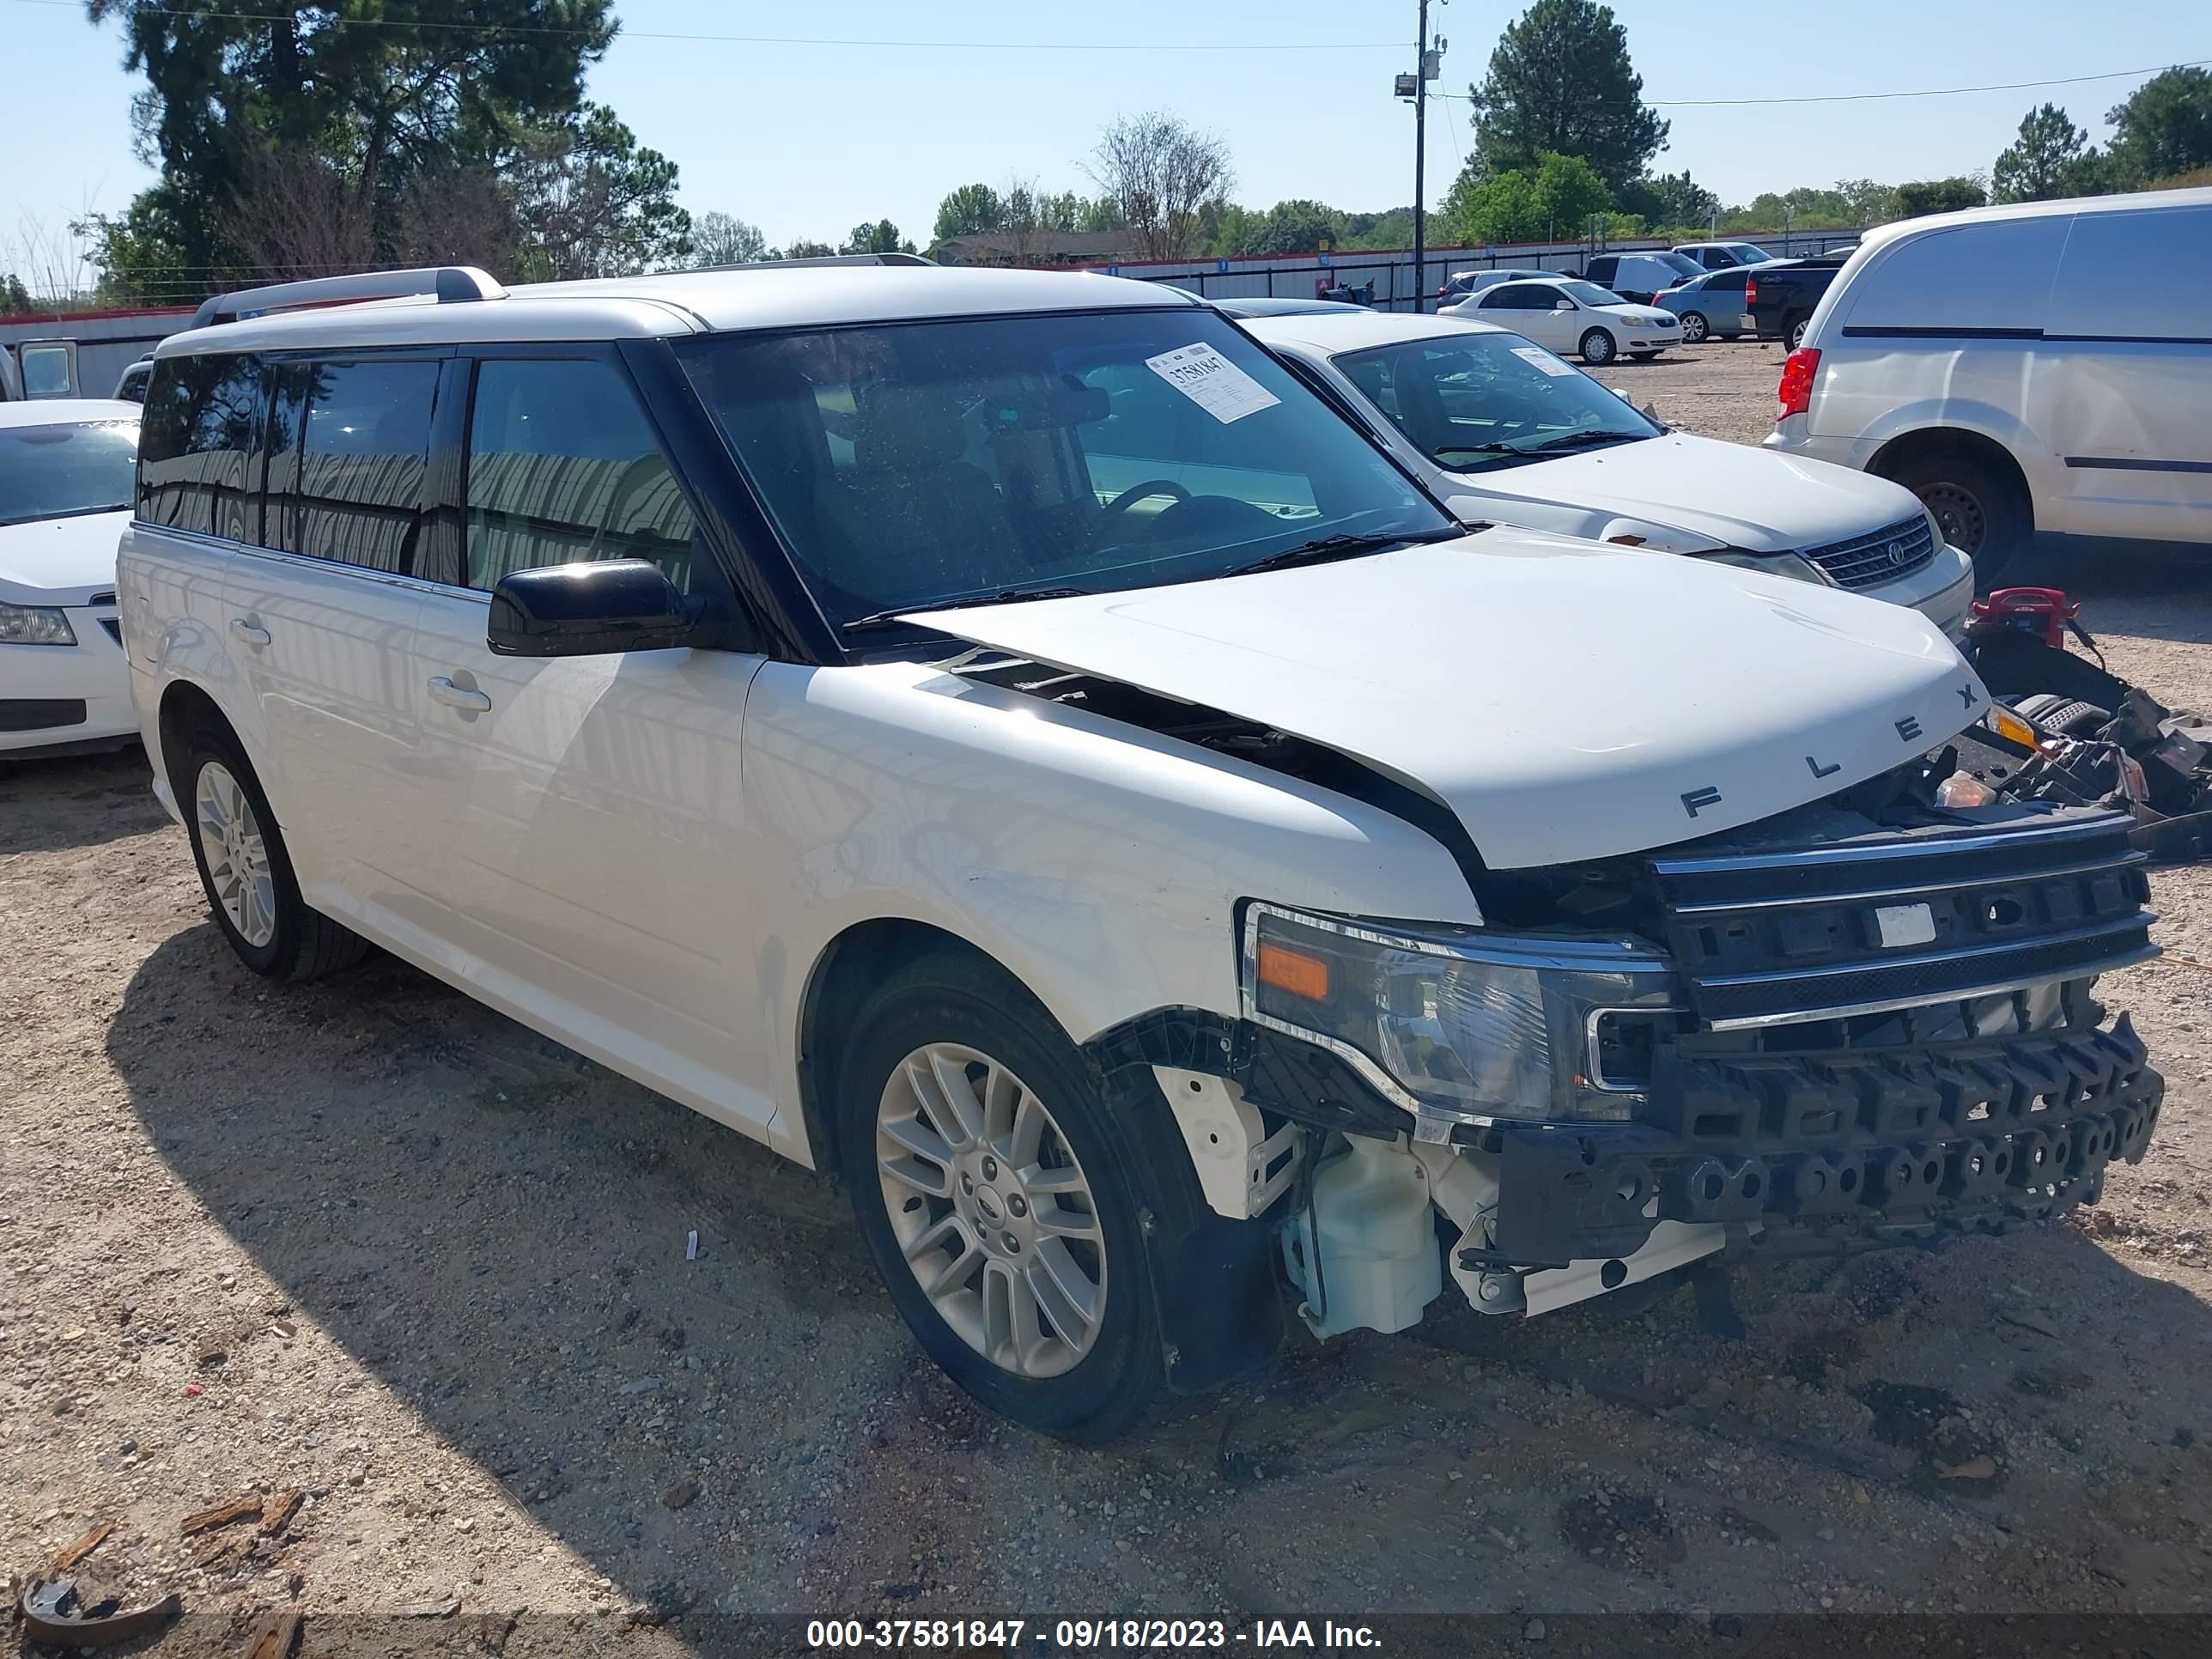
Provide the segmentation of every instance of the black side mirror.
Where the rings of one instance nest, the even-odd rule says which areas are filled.
[[[495,654],[521,657],[574,656],[679,647],[694,643],[707,607],[703,599],[684,597],[656,564],[635,558],[573,563],[517,571],[501,579],[493,591],[487,624],[487,644]]]

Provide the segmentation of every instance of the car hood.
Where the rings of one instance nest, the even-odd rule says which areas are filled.
[[[1646,520],[1706,538],[1712,551],[1730,547],[1764,553],[1802,550],[1869,532],[1919,515],[1921,508],[1911,492],[1893,482],[1820,461],[1782,456],[1757,447],[1676,433],[1502,470],[1452,474],[1453,485],[1482,498],[1578,508],[1610,516]]]
[[[1987,708],[1987,692],[1942,633],[1913,611],[1754,572],[1522,531],[1494,530],[1461,539],[1332,563],[1115,593],[915,613],[917,626],[1221,711],[1336,749],[1440,801],[1455,812],[1492,868],[1534,867],[1664,846],[1764,818],[1891,769],[1960,730]]]
[[[33,521],[0,527],[0,601],[52,605],[82,605],[94,592],[111,592],[116,587],[118,545],[131,517],[128,510]]]

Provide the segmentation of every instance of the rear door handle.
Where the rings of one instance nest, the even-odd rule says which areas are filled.
[[[478,690],[459,686],[447,676],[433,676],[428,683],[431,696],[438,702],[459,709],[478,712],[489,711],[493,706],[489,696]]]
[[[271,636],[267,629],[241,618],[233,618],[229,624],[229,630],[235,638],[256,647],[265,647],[270,643]]]

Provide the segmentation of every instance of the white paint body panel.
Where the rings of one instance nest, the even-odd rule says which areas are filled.
[[[1772,451],[1864,467],[1891,441],[1917,433],[1958,430],[1989,439],[2010,454],[2027,482],[2036,529],[2064,533],[2198,543],[2212,539],[2212,325],[2203,289],[2179,273],[2202,270],[2212,253],[2212,190],[2199,189],[1990,209],[1908,222],[1874,231],[1837,277],[1811,320],[1803,344],[1821,353],[1808,411],[1783,419],[1765,443]],[[2012,329],[2014,338],[1942,331]],[[1923,330],[1905,338],[1868,331]]]
[[[1493,868],[1532,867],[1648,848],[1759,820],[1890,769],[1964,728],[1987,707],[1987,694],[1944,635],[1917,613],[1855,595],[1743,570],[1521,532],[1490,531],[1460,541],[1224,580],[930,614],[920,620],[966,639],[1232,713],[1353,754],[1449,805]],[[1711,789],[1720,797],[1692,812],[1685,798]]]

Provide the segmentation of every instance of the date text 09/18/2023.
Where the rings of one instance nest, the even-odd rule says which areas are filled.
[[[1244,1648],[1249,1650],[1370,1650],[1381,1645],[1377,1633],[1368,1626],[1326,1620],[1264,1619],[1241,1629],[1221,1619],[1170,1620],[1124,1618],[1113,1620],[948,1619],[809,1620],[806,1644],[812,1650],[939,1650],[974,1646],[1017,1652],[1026,1643],[1050,1646],[1053,1650],[1159,1650]]]

